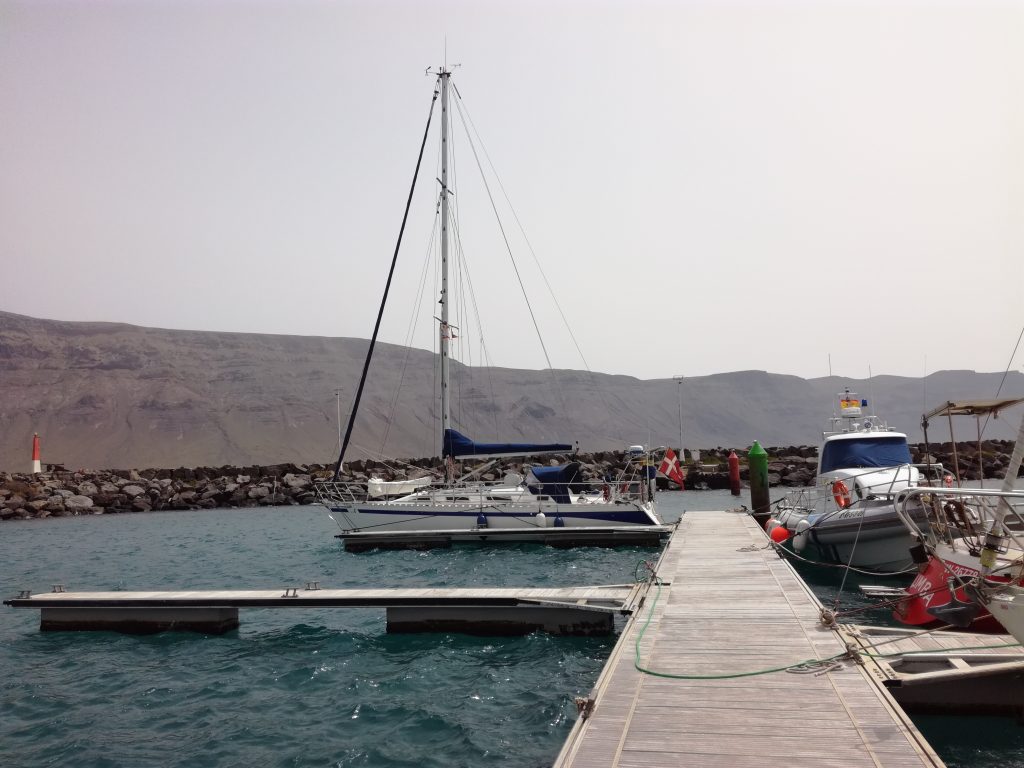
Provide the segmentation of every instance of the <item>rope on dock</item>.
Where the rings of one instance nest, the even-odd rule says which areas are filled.
[[[657,588],[655,596],[648,611],[647,617],[635,641],[634,667],[641,673],[660,678],[682,680],[716,680],[748,677],[793,670],[797,673],[814,673],[823,674],[841,666],[839,661],[852,658],[850,650],[822,659],[807,659],[788,665],[745,672],[708,675],[694,675],[660,672],[646,668],[641,664],[640,653],[640,645],[652,619],[654,611],[661,595],[661,581],[654,573],[650,563],[643,561],[636,568],[642,564],[647,566],[652,572],[650,579]]]
[[[775,542],[771,542],[770,546],[776,549],[780,556],[790,557],[813,566],[827,567],[832,568],[839,568],[869,576],[888,577],[905,575],[916,572],[917,568],[915,567],[893,572],[874,571],[856,568],[850,565],[841,563],[830,563],[808,559],[803,557]]]

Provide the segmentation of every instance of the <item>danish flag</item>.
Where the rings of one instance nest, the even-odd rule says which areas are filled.
[[[669,479],[678,484],[681,490],[684,486],[684,476],[676,455],[672,449],[668,448],[660,465],[658,471]]]

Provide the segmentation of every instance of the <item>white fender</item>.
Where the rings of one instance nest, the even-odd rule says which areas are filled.
[[[809,535],[807,532],[811,525],[805,518],[796,524],[794,535],[792,541],[793,549],[798,552],[803,551],[806,546]]]

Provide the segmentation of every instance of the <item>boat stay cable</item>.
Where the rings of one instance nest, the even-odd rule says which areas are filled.
[[[404,343],[405,349],[399,375],[399,381],[392,396],[385,428],[378,455],[384,456],[391,428],[394,422],[398,403],[404,383],[413,346],[412,339],[422,308],[422,301],[425,291],[427,272],[430,262],[430,254],[434,246],[438,229],[439,215],[436,211],[433,226],[427,248],[416,296],[413,305]]]
[[[605,396],[604,388],[600,385],[579,344],[572,327],[547,277],[539,258],[496,169],[490,157],[485,144],[457,87],[453,82],[453,88],[457,97],[455,103],[461,117],[464,110],[464,118],[480,146],[484,156],[516,224],[531,255],[544,284],[564,325],[585,369],[591,376],[598,396],[606,413],[611,413],[615,411]],[[615,440],[615,436],[605,436]]]
[[[346,450],[350,440],[373,354],[396,265],[423,157],[433,113],[439,93],[440,78],[432,96],[428,117],[420,147],[413,177],[408,196],[385,288],[368,349],[356,394],[338,459],[333,472],[333,482],[338,481]]]
[[[1024,327],[1023,325],[1015,345],[996,391],[994,399],[998,399],[1002,390],[1003,386],[1008,375],[1009,370],[1012,366],[1013,362],[1022,339],[1024,336]],[[986,414],[985,421],[980,430],[982,435],[991,417],[991,413]]]
[[[523,281],[521,275],[518,264],[515,258],[503,223],[500,216],[489,184],[474,143],[470,137],[469,144],[475,161],[480,172],[481,178],[493,211],[515,274],[522,293],[546,361],[549,369],[554,373],[554,369],[542,335],[531,303]],[[460,104],[461,100],[456,98],[455,103],[468,138],[470,135]]]

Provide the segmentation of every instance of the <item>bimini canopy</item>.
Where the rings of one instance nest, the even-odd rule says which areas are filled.
[[[505,456],[526,456],[547,453],[563,453],[573,451],[573,446],[569,444],[526,444],[504,443],[478,443],[465,436],[453,429],[447,429],[444,434],[442,455],[446,458],[450,456],[454,458],[495,458]]]
[[[579,478],[580,462],[572,462],[565,465],[550,467],[532,467],[531,476],[527,483],[528,490],[535,494],[548,496],[557,503],[567,504],[571,502],[569,491],[581,492],[586,486],[576,484]]]
[[[1003,399],[981,400],[949,401],[923,416],[923,420],[927,425],[928,421],[937,416],[976,415],[974,416],[990,415],[997,416],[999,411],[1024,402],[1024,398],[1005,398]]]

